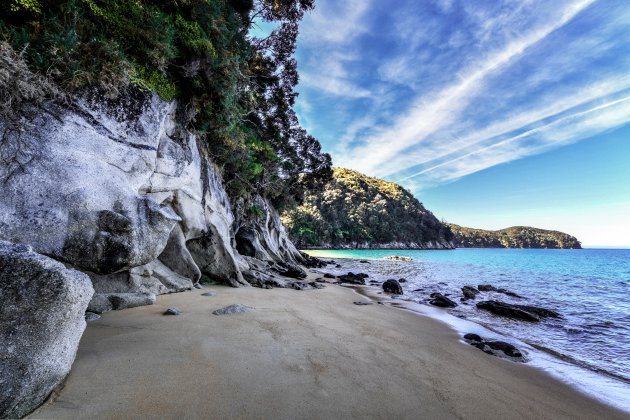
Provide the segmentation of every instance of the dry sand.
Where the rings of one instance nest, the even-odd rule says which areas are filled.
[[[332,419],[348,418],[365,419],[579,419],[629,419],[628,415],[595,401],[536,369],[490,356],[460,341],[457,333],[438,321],[384,305],[356,306],[353,301],[368,299],[349,289],[330,284],[325,290],[299,291],[283,289],[231,288],[218,286],[192,292],[161,296],[155,305],[104,314],[101,319],[90,323],[83,337],[73,369],[63,388],[30,417],[45,418]],[[236,303],[255,307],[253,312],[224,316],[212,316],[212,311]],[[164,309],[175,306],[183,311],[180,316],[163,316]],[[217,290],[217,296],[205,297],[200,295],[209,290]]]

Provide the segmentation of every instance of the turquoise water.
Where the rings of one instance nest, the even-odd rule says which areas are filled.
[[[418,303],[428,303],[430,293],[439,292],[447,294],[460,305],[447,311],[453,315],[474,321],[502,334],[513,337],[571,363],[620,381],[630,384],[630,250],[608,249],[562,250],[489,249],[459,249],[450,251],[335,250],[307,251],[313,255],[325,258],[349,258],[370,260],[369,264],[353,260],[338,260],[343,267],[327,266],[326,271],[341,274],[349,271],[369,273],[371,279],[405,278],[408,282],[403,285],[406,298]],[[550,308],[562,313],[562,320],[546,320],[538,324],[507,320],[477,309],[473,303],[460,303],[462,285],[490,284],[516,292],[526,299],[518,299],[491,292],[484,293],[477,301],[491,299]],[[413,257],[413,262],[386,261],[381,258],[392,255]]]

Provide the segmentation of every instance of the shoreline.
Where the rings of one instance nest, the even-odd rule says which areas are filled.
[[[72,370],[61,389],[45,404],[32,414],[30,418],[107,417],[168,417],[207,418],[210,412],[216,418],[413,418],[422,417],[509,418],[627,418],[627,414],[593,399],[537,369],[490,356],[462,342],[457,332],[435,319],[384,305],[357,306],[351,302],[361,300],[359,292],[329,283],[324,290],[261,289],[214,286],[195,291],[159,296],[156,305],[105,313],[101,319],[89,323]],[[256,308],[252,312],[229,316],[213,316],[212,311],[236,302]],[[162,316],[163,311],[172,305],[182,309],[182,315],[176,317]],[[216,297],[200,296],[210,289],[217,291]]]
[[[440,308],[402,299],[387,299],[381,301],[394,308],[411,312],[420,317],[427,317],[437,321],[458,334],[460,342],[469,345],[464,341],[463,336],[468,333],[474,333],[485,337],[503,341],[507,339],[521,350],[535,357],[529,357],[524,365],[542,372],[567,385],[586,396],[616,409],[630,413],[630,399],[627,395],[628,382],[607,372],[600,372],[581,365],[571,360],[564,359],[562,355],[556,354],[551,350],[537,347],[514,336],[504,334],[493,329],[489,326],[472,320],[458,318]],[[358,294],[369,298],[378,301],[381,295],[377,294],[380,289],[375,286],[367,285],[361,286],[346,286],[355,290]],[[600,384],[599,392],[594,392],[593,387],[595,383]],[[622,388],[615,385],[621,385],[627,387]],[[575,371],[579,371],[576,378]],[[518,363],[511,361],[507,361],[511,363]]]
[[[442,323],[459,334],[460,341],[464,343],[463,336],[467,333],[473,333],[499,340],[507,340],[521,349],[532,355],[525,365],[540,370],[584,394],[612,407],[630,413],[630,382],[612,372],[599,370],[592,366],[579,363],[571,357],[537,345],[529,343],[516,336],[499,331],[484,323],[477,320],[462,319],[450,313],[445,309],[413,301],[405,295],[403,297],[389,298],[382,300],[393,307],[410,311],[417,315],[434,319]],[[380,286],[366,284],[347,286],[356,290],[360,294],[378,301],[384,295]],[[327,256],[315,255],[316,257],[328,260],[366,261],[383,261],[381,258],[334,256]],[[366,265],[365,270],[369,274],[371,269]],[[327,271],[325,267],[319,270]],[[402,260],[401,264],[408,263]]]

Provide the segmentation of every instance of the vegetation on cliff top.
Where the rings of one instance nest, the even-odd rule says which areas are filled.
[[[0,3],[0,42],[8,43],[32,71],[46,77],[68,93],[94,88],[105,97],[114,98],[128,93],[130,87],[155,92],[165,100],[178,99],[181,121],[202,138],[205,151],[222,168],[228,191],[234,198],[249,198],[258,194],[268,197],[278,206],[301,201],[303,190],[313,187],[330,176],[330,156],[321,152],[319,142],[302,129],[292,108],[297,93],[293,90],[298,81],[297,64],[293,57],[300,18],[314,6],[312,0],[7,0]],[[255,20],[274,22],[278,28],[265,39],[252,38],[247,33]]]
[[[517,226],[495,231],[476,229],[463,227],[453,224],[449,224],[454,236],[454,242],[457,247],[474,248],[543,248],[580,249],[582,244],[574,237],[565,233],[561,232],[521,226]]]
[[[416,199],[413,195],[398,184],[367,176],[349,169],[334,168],[332,180],[327,183],[322,192],[307,194],[303,204],[284,213],[283,220],[293,240],[301,247],[318,246],[325,244],[333,246],[358,242],[380,244],[395,242],[422,243],[429,241],[449,241],[452,235],[449,228],[443,224]]]

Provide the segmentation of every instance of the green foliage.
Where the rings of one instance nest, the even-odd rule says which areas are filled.
[[[155,92],[164,100],[169,101],[175,99],[177,92],[177,86],[172,82],[163,74],[155,70],[150,70],[143,66],[134,66],[133,70],[129,76],[131,82],[141,89],[143,90]]]
[[[581,248],[580,242],[574,237],[562,232],[540,229],[531,227],[517,226],[495,231],[469,228],[460,226],[451,223],[449,226],[453,232],[455,245],[459,247],[472,248],[528,248],[577,249]]]
[[[407,191],[399,185],[379,179],[366,176],[355,171],[341,168],[335,168],[330,182],[326,184],[322,192],[308,192],[304,203],[283,213],[283,220],[294,240],[301,246],[337,245],[357,243],[390,243],[394,242],[415,243],[450,240],[450,230],[441,223],[428,211]]]
[[[66,91],[73,92],[89,87],[96,87],[108,97],[114,98],[131,85],[142,90],[154,92],[167,101],[177,99],[183,121],[202,138],[202,149],[223,171],[229,195],[248,200],[256,195],[264,195],[278,206],[299,202],[305,189],[317,187],[330,176],[330,156],[322,153],[319,143],[300,127],[292,107],[296,94],[294,88],[298,80],[296,63],[292,56],[295,50],[298,23],[305,11],[313,7],[313,0],[11,0],[0,4],[0,38],[22,53],[30,69],[49,78]],[[279,28],[264,40],[249,38],[250,16],[279,23]]]

